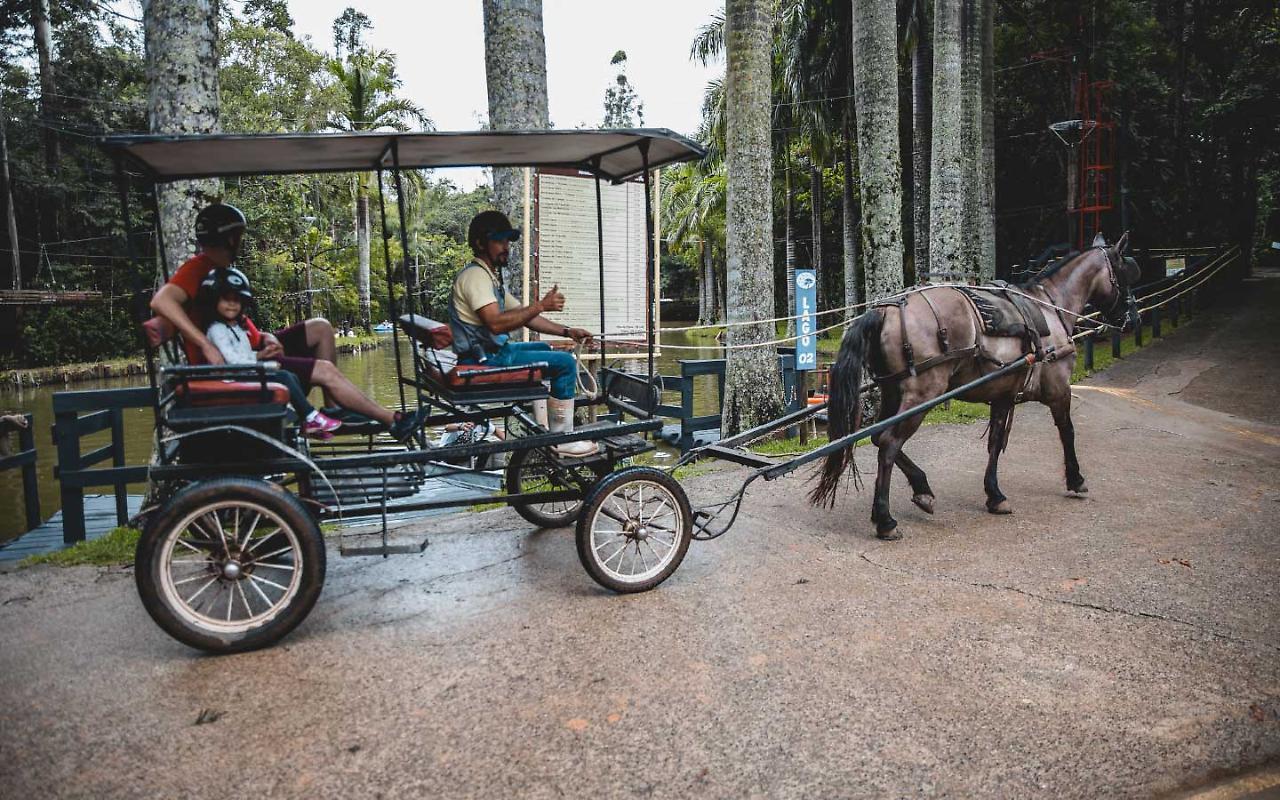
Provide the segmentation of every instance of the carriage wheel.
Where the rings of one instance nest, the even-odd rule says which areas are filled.
[[[144,607],[161,628],[186,645],[213,653],[229,653],[257,649],[277,642],[305,619],[320,594],[326,567],[325,545],[320,530],[301,502],[283,488],[261,480],[242,478],[222,478],[196,483],[180,492],[148,526],[138,543],[135,567],[136,582]]]
[[[505,472],[505,491],[509,494],[562,490],[567,489],[585,492],[611,470],[606,462],[597,462],[593,465],[564,466],[558,464],[542,449],[513,451]],[[566,500],[544,503],[513,505],[516,512],[527,521],[542,528],[560,528],[573,524],[578,518],[583,500]]]
[[[660,584],[678,568],[688,548],[692,534],[692,514],[686,493],[676,480],[664,472],[648,467],[635,467],[615,473],[602,480],[587,496],[575,530],[579,558],[589,575],[601,585],[616,592],[627,593],[646,591]]]

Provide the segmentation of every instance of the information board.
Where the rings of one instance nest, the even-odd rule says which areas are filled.
[[[538,172],[533,193],[534,214],[533,278],[541,295],[557,284],[565,297],[565,310],[544,315],[563,325],[600,332],[600,284],[595,182],[589,175]],[[632,335],[643,340],[646,329],[646,234],[644,184],[631,182],[616,186],[601,182],[601,206],[603,211],[605,304],[606,333]]]
[[[797,371],[814,370],[817,365],[817,338],[814,334],[816,327],[816,272],[811,269],[796,269],[794,273],[796,306],[795,312],[796,320],[796,358],[795,367]]]

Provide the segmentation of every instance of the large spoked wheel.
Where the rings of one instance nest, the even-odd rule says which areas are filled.
[[[570,490],[584,492],[609,472],[609,466],[603,462],[587,465],[565,466],[557,464],[542,448],[513,452],[505,472],[505,490],[508,494]],[[576,499],[513,506],[518,514],[527,521],[541,528],[557,528],[571,526],[578,518],[584,501]]]
[[[586,498],[576,527],[576,543],[580,560],[589,575],[601,585],[616,592],[627,593],[646,591],[660,584],[678,568],[685,555],[692,537],[692,514],[686,493],[677,481],[667,474],[649,467],[635,467],[612,474],[598,483]]]
[[[139,540],[134,571],[143,605],[159,626],[176,639],[192,647],[214,653],[242,652],[274,644],[302,622],[316,603],[325,577],[326,557],[323,539],[317,524],[295,496],[275,484],[248,478],[223,478],[196,483],[179,492],[151,522]]]

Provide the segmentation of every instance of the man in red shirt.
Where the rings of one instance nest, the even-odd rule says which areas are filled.
[[[244,215],[233,206],[216,203],[201,210],[196,219],[196,238],[201,248],[200,252],[188,259],[154,296],[150,305],[154,313],[172,323],[181,335],[189,364],[223,364],[225,359],[204,334],[209,320],[201,319],[194,305],[201,283],[212,269],[229,267],[237,256],[247,225]],[[318,361],[334,374],[331,380],[323,380],[326,404],[346,408],[376,419],[389,418],[389,424],[401,425],[399,411],[394,416],[368,398],[353,384],[332,367],[336,354],[333,328],[327,320],[316,318],[271,333],[260,332],[262,344],[258,352],[259,359],[277,361],[283,369],[296,375],[308,390]],[[254,327],[250,335],[260,334]]]

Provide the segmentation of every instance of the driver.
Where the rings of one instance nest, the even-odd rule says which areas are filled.
[[[572,432],[574,423],[574,399],[576,390],[577,364],[572,354],[552,349],[548,343],[539,341],[517,342],[508,335],[523,327],[542,333],[569,338],[579,343],[592,343],[592,334],[585,329],[564,326],[542,316],[544,312],[558,312],[564,308],[564,297],[554,285],[541,299],[526,307],[506,290],[501,278],[501,270],[507,266],[511,242],[521,235],[504,214],[494,209],[476,215],[469,225],[468,238],[474,257],[455,277],[449,303],[449,322],[459,363],[512,366],[543,362],[548,365],[545,371],[551,382],[551,400],[534,402],[534,414],[540,423],[548,419],[551,432]],[[558,455],[576,457],[590,455],[598,450],[594,442],[580,441],[555,446]]]

